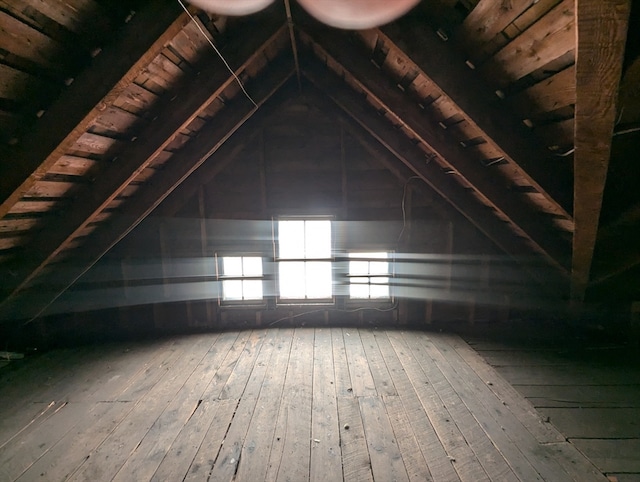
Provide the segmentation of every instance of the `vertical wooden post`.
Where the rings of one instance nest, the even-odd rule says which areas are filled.
[[[341,164],[341,187],[342,201],[341,203],[342,217],[345,221],[348,217],[348,197],[347,172],[346,159],[344,139],[345,134],[343,125],[340,122],[340,142]]]
[[[432,324],[433,314],[432,315],[433,309],[433,301],[432,299],[429,299],[425,300],[425,321],[428,325]]]
[[[478,285],[470,301],[469,314],[469,323],[474,324],[476,320],[476,304],[480,292],[480,296],[489,289],[489,281],[490,261],[487,256],[482,256],[480,261]]]
[[[207,224],[205,200],[205,195],[204,186],[200,185],[198,193],[200,232],[200,239],[201,255],[203,263],[207,263],[210,256],[208,252],[207,239]],[[213,308],[211,299],[207,297],[205,304],[207,323],[211,324],[213,321]]]
[[[454,227],[453,222],[448,221],[443,225],[445,240],[443,252],[446,260],[446,266],[444,269],[444,277],[445,275],[443,290],[445,294],[445,298],[448,298],[451,292],[452,284],[453,267],[454,233]],[[453,302],[445,300],[441,303],[446,308],[443,313],[446,319],[447,313],[451,313],[451,309]]]
[[[170,260],[169,256],[169,249],[167,241],[166,225],[165,221],[162,221],[159,228],[159,236],[161,256],[162,280],[163,288],[163,292],[164,298],[167,298],[169,294],[168,278],[169,276],[169,264]]]
[[[170,289],[168,281],[169,277],[169,264],[170,260],[169,249],[167,241],[166,225],[165,221],[162,221],[159,227],[159,236],[161,256],[162,283],[163,287],[163,302],[165,302],[170,292]],[[166,321],[161,308],[162,302],[154,304],[154,320],[156,328],[164,328]]]
[[[186,309],[187,323],[189,327],[195,326],[194,325],[193,308],[191,300],[187,300],[186,303]]]
[[[126,301],[131,299],[130,285],[129,281],[130,277],[129,275],[128,258],[124,257],[120,263],[121,271],[121,275],[123,282],[123,289]],[[118,308],[120,322],[123,327],[127,327],[129,323],[129,304],[127,304]]]
[[[259,135],[259,160],[258,158],[259,166],[260,185],[261,195],[261,212],[263,216],[266,216],[268,212],[267,182],[266,177],[266,156],[265,147],[264,128],[261,128]]]
[[[399,246],[403,247],[403,252],[408,253],[412,251],[412,192],[410,184],[410,179],[408,179],[403,186],[402,199],[402,206],[403,224],[402,233],[403,239],[399,239]],[[410,306],[413,302],[406,298],[402,298],[398,304],[398,313],[399,323],[403,325],[408,324]]]
[[[509,295],[504,295],[504,303],[501,310],[500,315],[500,321],[502,322],[506,322],[509,320],[510,310],[510,299]]]
[[[454,228],[453,223],[450,221],[448,221],[446,227],[445,253],[448,258],[448,266],[446,272],[447,277],[445,283],[445,289],[447,293],[451,293],[452,280],[453,260]]]
[[[413,215],[412,211],[413,197],[413,190],[410,184],[410,180],[408,185],[407,183],[405,189],[406,190],[403,194],[404,209],[405,235],[405,244],[407,247],[411,246],[412,240],[412,228],[413,226],[412,221]]]

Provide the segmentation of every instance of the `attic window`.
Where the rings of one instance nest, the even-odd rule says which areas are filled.
[[[365,299],[386,300],[390,299],[390,282],[391,272],[389,259],[391,254],[385,252],[371,252],[367,253],[349,253],[349,294],[351,299]]]
[[[263,299],[263,277],[262,258],[251,256],[231,256],[231,257],[221,257],[222,300],[223,301],[255,301]]]
[[[332,300],[332,270],[331,221],[327,219],[287,219],[278,221],[277,245],[278,283],[280,299],[286,302],[328,301]]]

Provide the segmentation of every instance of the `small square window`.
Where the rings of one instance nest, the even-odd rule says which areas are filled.
[[[263,279],[262,257],[241,256],[221,257],[222,301],[254,301],[263,299]]]
[[[358,253],[349,253],[349,295],[351,299],[360,299],[387,300],[391,298],[390,293],[390,282],[391,272],[389,259],[390,255],[386,252],[372,252],[368,253],[360,252]]]

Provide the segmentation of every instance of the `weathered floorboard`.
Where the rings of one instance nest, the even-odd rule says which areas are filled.
[[[438,333],[408,333],[351,328],[278,328],[241,332],[207,333],[138,344],[111,344],[93,348],[55,351],[42,358],[42,376],[36,376],[37,366],[27,359],[24,369],[0,371],[0,401],[24,406],[25,416],[14,410],[5,412],[17,421],[0,426],[0,479],[5,480],[237,480],[454,481],[606,480],[570,442],[531,429],[531,414],[522,408],[527,404],[487,364],[482,365],[460,338]],[[580,448],[594,452],[599,467],[635,469],[636,440],[628,441],[616,455],[605,442],[580,439]],[[12,373],[33,374],[34,381],[44,378],[50,365],[52,386],[43,390],[27,378]],[[66,377],[56,371],[67,361],[74,362]],[[619,407],[619,422],[634,415]],[[567,428],[570,432],[585,429],[579,423]],[[634,425],[626,423],[627,436]],[[58,402],[47,406],[48,398]]]

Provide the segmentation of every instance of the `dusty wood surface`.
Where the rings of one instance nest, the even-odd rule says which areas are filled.
[[[579,2],[577,6],[577,34],[578,50],[576,68],[576,92],[574,180],[574,209],[575,229],[573,243],[572,278],[571,297],[578,302],[583,300],[589,279],[592,259],[595,246],[611,150],[612,135],[616,120],[617,92],[622,70],[620,59],[623,57],[631,2],[627,0],[605,1],[595,1]]]
[[[635,356],[623,347],[600,345],[592,341],[588,344],[582,343],[578,347],[565,343],[528,343],[528,347],[519,343],[469,338],[469,342],[477,352],[476,356],[481,356],[524,397],[534,406],[539,414],[557,428],[568,441],[608,476],[615,477],[620,481],[640,481],[640,367]]]
[[[319,57],[329,57],[327,64],[341,75],[352,77],[351,83],[367,94],[367,100],[381,110],[385,110],[385,115],[392,124],[401,127],[410,138],[419,140],[428,152],[433,152],[441,165],[454,170],[463,183],[473,186],[480,197],[487,205],[494,208],[508,219],[521,234],[529,239],[554,264],[560,268],[568,262],[568,247],[549,234],[548,230],[536,222],[531,215],[527,214],[528,206],[525,201],[508,189],[508,184],[504,183],[504,189],[500,189],[501,184],[479,163],[469,162],[469,154],[448,139],[448,129],[442,129],[437,123],[425,121],[425,113],[418,105],[407,101],[407,97],[388,80],[367,60],[349,52],[346,46],[347,40],[314,32],[314,38],[319,40],[321,46],[315,45],[314,50]],[[474,132],[473,137],[482,135],[480,131]],[[499,153],[492,157],[505,156]],[[462,135],[462,139],[468,139],[467,135]]]
[[[245,332],[208,333],[144,343],[125,343],[51,352],[43,356],[22,361],[1,373],[0,473],[2,480],[375,480],[452,480],[547,480],[570,481],[607,480],[571,444],[542,442],[532,425],[536,412],[526,401],[498,382],[500,377],[458,337],[443,334],[346,328],[278,328]],[[598,461],[632,460],[637,442],[626,443],[614,458],[598,442],[582,441],[581,450],[591,450]]]

